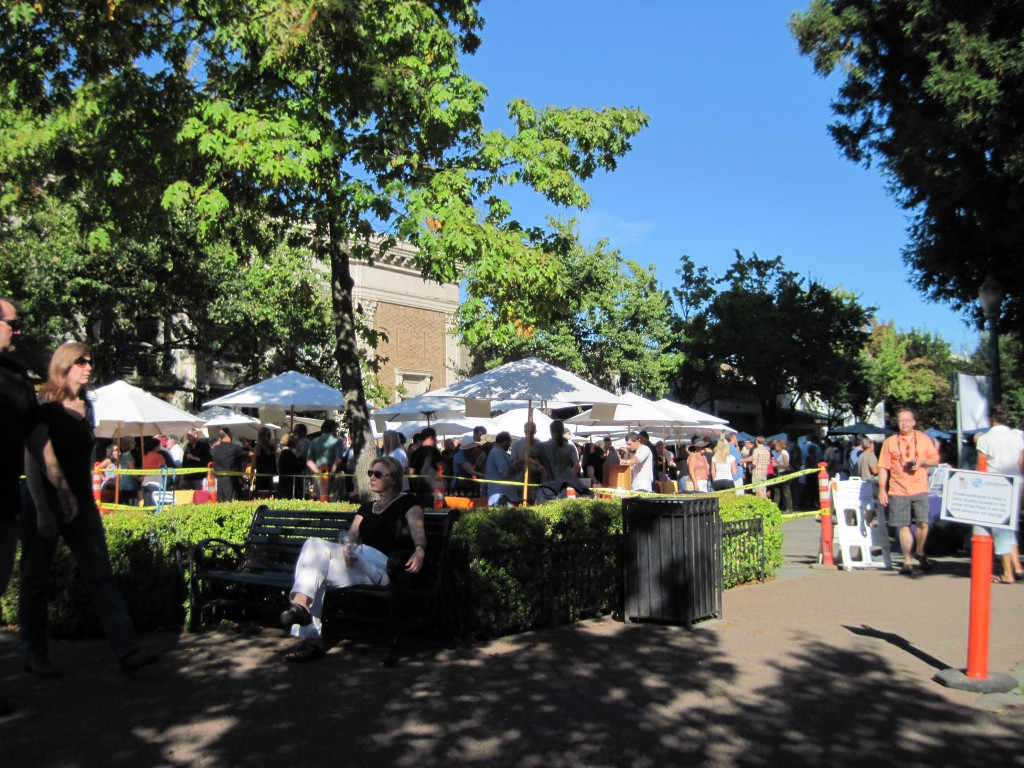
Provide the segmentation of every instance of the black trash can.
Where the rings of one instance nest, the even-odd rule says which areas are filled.
[[[721,525],[717,496],[694,498],[660,499],[638,497],[624,500],[622,513],[625,544],[623,560],[624,606],[623,621],[652,621],[691,626],[693,622],[711,618],[721,618],[722,612],[723,573]]]

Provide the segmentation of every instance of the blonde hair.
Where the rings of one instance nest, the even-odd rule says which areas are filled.
[[[398,460],[391,456],[381,456],[374,459],[371,468],[382,463],[385,467],[385,473],[391,477],[397,489],[401,491],[403,483],[403,471],[402,466]]]
[[[731,454],[729,441],[723,438],[718,440],[714,452],[714,459],[716,463],[721,464],[726,463]]]
[[[87,388],[84,384],[78,392],[72,392],[67,383],[67,375],[77,359],[85,355],[91,355],[91,348],[86,344],[79,342],[66,342],[58,347],[54,352],[49,365],[48,378],[41,388],[40,393],[41,397],[51,402],[60,402],[78,399],[86,399]]]

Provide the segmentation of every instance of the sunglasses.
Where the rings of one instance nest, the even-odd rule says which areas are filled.
[[[73,361],[74,365],[81,368],[85,368],[87,366],[92,367],[93,363],[92,359],[82,356],[80,356]]]
[[[387,473],[376,470],[367,470],[367,477],[372,477],[378,479],[385,477]]]
[[[22,327],[22,323],[20,319],[16,318],[3,318],[1,321],[7,323],[13,333],[21,331]]]

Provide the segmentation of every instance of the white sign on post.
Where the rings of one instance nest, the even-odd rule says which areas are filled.
[[[942,497],[941,519],[960,523],[1012,530],[1017,530],[1020,478],[1007,475],[949,468]]]

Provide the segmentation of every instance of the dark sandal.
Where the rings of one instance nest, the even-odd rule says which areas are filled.
[[[323,658],[325,654],[325,650],[321,647],[307,643],[304,643],[284,654],[284,661],[287,663],[303,663]]]
[[[305,607],[293,602],[290,607],[280,615],[280,620],[283,626],[288,627],[294,625],[298,625],[304,627],[312,624],[312,617],[310,611]]]
[[[930,559],[924,555],[916,555],[916,558],[920,566],[921,570],[927,572],[932,570],[933,565]]]

